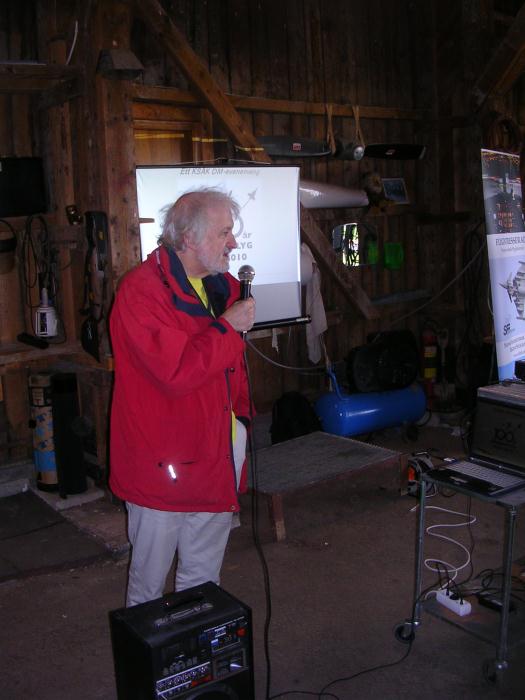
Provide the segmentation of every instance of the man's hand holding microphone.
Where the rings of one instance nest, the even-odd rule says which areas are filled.
[[[244,265],[238,270],[238,275],[241,287],[240,292],[240,299],[236,302],[223,313],[222,317],[228,321],[236,331],[240,332],[245,337],[247,331],[252,328],[255,318],[255,301],[251,295],[251,289],[252,281],[255,275],[254,269],[248,265]]]

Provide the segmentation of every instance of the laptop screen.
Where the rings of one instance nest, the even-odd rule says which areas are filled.
[[[481,399],[478,397],[475,413],[472,446],[471,452],[473,457],[479,457],[509,466],[525,473],[525,408]]]

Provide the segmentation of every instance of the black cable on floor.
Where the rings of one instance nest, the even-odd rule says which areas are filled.
[[[262,570],[266,604],[266,610],[263,642],[264,646],[266,669],[266,684],[265,699],[269,700],[269,696],[271,681],[271,664],[269,648],[269,634],[272,612],[271,584],[269,570],[259,536],[259,507],[257,460],[253,437],[253,430],[255,411],[253,400],[252,385],[247,356],[244,351],[244,362],[247,379],[250,404],[250,413],[251,429],[248,433],[248,437],[252,486],[251,496],[252,516],[252,534],[254,545],[260,560]]]

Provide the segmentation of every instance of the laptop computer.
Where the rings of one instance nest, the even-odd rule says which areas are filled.
[[[466,459],[449,461],[444,468],[435,468],[428,473],[431,478],[445,485],[461,487],[470,491],[474,494],[490,497],[498,497],[514,490],[525,487],[525,383],[518,385],[514,384],[509,392],[505,392],[505,386],[497,385],[500,391],[484,391],[479,389],[474,419],[473,434],[470,452]]]

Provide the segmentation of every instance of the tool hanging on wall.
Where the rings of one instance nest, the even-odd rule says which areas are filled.
[[[55,338],[63,333],[63,326],[58,309],[59,282],[58,277],[58,252],[50,243],[49,234],[45,218],[39,215],[32,215],[27,218],[25,224],[21,242],[22,275],[25,294],[25,304],[30,310],[32,331],[36,337],[47,338]],[[38,292],[38,302],[35,303],[36,292]],[[28,334],[22,334],[23,337],[31,338]],[[23,342],[30,341],[18,338]]]
[[[88,247],[86,255],[84,273],[84,296],[83,307],[80,312],[86,317],[81,328],[81,346],[98,361],[100,361],[100,352],[101,340],[105,333],[105,314],[104,305],[106,298],[106,275],[108,250],[107,241],[108,226],[106,213],[101,211],[87,211],[84,218]]]

